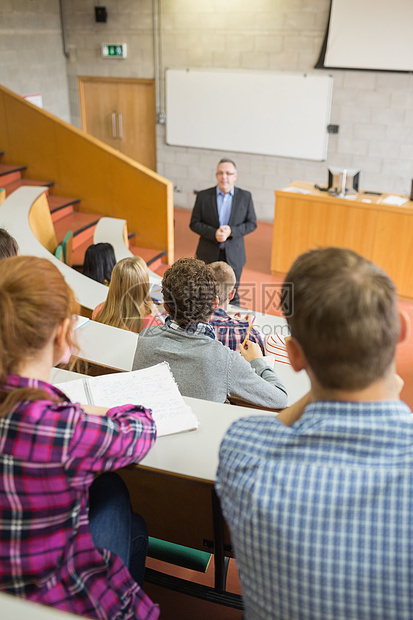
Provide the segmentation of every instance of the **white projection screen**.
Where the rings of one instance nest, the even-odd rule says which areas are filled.
[[[331,0],[331,10],[324,61],[319,61],[316,67],[358,69],[392,71],[413,71],[413,0]]]
[[[166,74],[166,143],[171,145],[289,157],[321,161],[326,159],[328,143],[327,127],[330,121],[333,78],[327,74],[271,73],[273,72],[181,69],[167,69]]]

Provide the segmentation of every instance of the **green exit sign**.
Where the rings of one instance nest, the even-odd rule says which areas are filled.
[[[102,58],[127,58],[127,44],[125,43],[123,44],[102,44],[101,48],[102,50]]]

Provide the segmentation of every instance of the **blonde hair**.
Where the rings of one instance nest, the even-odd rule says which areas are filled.
[[[209,264],[209,266],[213,271],[217,284],[217,293],[220,305],[229,300],[229,296],[231,292],[235,287],[236,283],[236,277],[233,268],[228,264],[222,261],[217,261]]]
[[[114,267],[106,301],[94,320],[99,322],[116,327],[139,333],[143,327],[143,318],[151,313],[153,309],[153,304],[149,294],[149,275],[145,261],[139,255],[120,260]]]
[[[0,416],[4,416],[21,400],[38,400],[45,397],[44,391],[33,388],[21,388],[5,393],[2,388],[9,373],[17,373],[22,363],[34,356],[46,346],[54,331],[65,319],[69,319],[73,325],[73,315],[80,311],[73,292],[56,266],[49,259],[27,256],[5,258],[0,264]],[[67,334],[67,345],[72,346],[72,330],[70,324]],[[50,395],[45,396],[50,401]]]

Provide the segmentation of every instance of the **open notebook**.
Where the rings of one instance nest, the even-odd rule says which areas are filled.
[[[158,437],[191,430],[198,429],[199,421],[191,409],[183,400],[168,364],[164,362],[148,368],[129,372],[123,372],[92,377],[83,376],[79,379],[54,385],[68,396],[72,402],[101,406],[109,408],[126,404],[140,405],[152,410],[152,414],[156,423]]]

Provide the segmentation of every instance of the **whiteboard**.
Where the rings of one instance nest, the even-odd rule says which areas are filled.
[[[321,161],[326,159],[328,143],[327,127],[330,118],[333,78],[325,74],[278,73],[253,71],[200,70],[188,69],[168,69],[166,73],[166,143],[172,145],[289,157]]]

